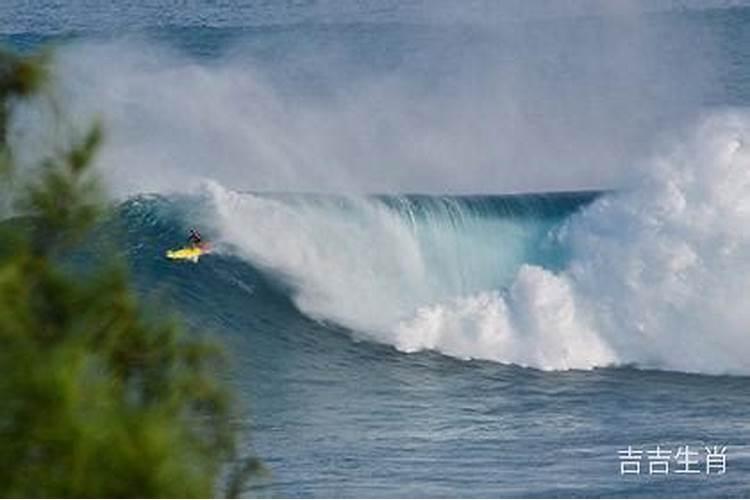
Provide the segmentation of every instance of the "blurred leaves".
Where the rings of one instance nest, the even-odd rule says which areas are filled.
[[[8,51],[0,49],[0,156],[0,173],[3,167],[7,168],[8,164],[7,151],[7,130],[10,105],[14,99],[28,98],[38,93],[49,79],[49,68],[50,54],[46,51],[33,56],[23,57]]]
[[[229,494],[238,494],[245,479],[261,468],[256,460],[238,460],[236,420],[231,395],[220,374],[223,363],[221,348],[186,336],[174,321],[147,321],[120,263],[106,261],[95,274],[77,275],[63,268],[59,258],[82,241],[106,210],[102,194],[91,164],[103,139],[100,125],[95,125],[66,151],[43,161],[38,176],[17,196],[17,209],[22,216],[0,226],[0,372],[0,495],[6,497],[203,497],[215,495],[221,477],[226,480]],[[22,57],[0,51],[0,157],[7,179],[13,176],[6,132],[12,101],[32,97],[48,79],[47,57]],[[234,463],[234,469],[227,474],[225,465]]]
[[[48,159],[43,163],[39,178],[34,181],[19,198],[18,207],[21,212],[32,216],[37,222],[33,227],[32,240],[32,251],[38,254],[55,250],[78,241],[90,229],[99,216],[103,206],[100,188],[95,177],[88,172],[94,156],[102,140],[101,126],[95,125],[89,131],[85,137],[59,158]]]

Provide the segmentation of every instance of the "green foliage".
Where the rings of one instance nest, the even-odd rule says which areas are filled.
[[[66,152],[43,162],[39,176],[17,199],[25,231],[0,232],[0,342],[0,496],[41,497],[212,497],[222,477],[233,495],[239,492],[242,478],[258,470],[258,462],[236,460],[236,433],[230,393],[218,374],[222,364],[221,351],[215,345],[188,338],[174,322],[147,321],[123,269],[116,263],[103,263],[99,272],[84,276],[74,274],[59,262],[90,230],[105,210],[101,193],[90,166],[103,136],[96,125]],[[11,161],[6,134],[10,100],[28,97],[38,91],[47,73],[37,60],[1,54],[0,63],[0,150],[6,163]],[[236,463],[235,471],[226,476],[226,464]]]
[[[10,165],[10,160],[7,148],[7,127],[9,119],[9,108],[13,99],[26,98],[39,92],[48,80],[48,69],[49,53],[42,53],[29,57],[21,57],[10,52],[0,50],[0,173],[4,173]]]
[[[101,128],[95,125],[79,144],[75,145],[59,159],[48,159],[43,164],[40,179],[28,187],[24,197],[19,200],[19,207],[23,212],[32,216],[39,222],[33,226],[33,250],[38,254],[74,243],[85,233],[96,220],[100,212],[101,203],[100,190],[95,178],[89,174],[88,169],[102,139]]]

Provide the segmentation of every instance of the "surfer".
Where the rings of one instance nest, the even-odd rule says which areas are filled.
[[[203,241],[201,236],[199,232],[195,228],[191,228],[189,231],[188,243],[193,247],[203,247]]]
[[[188,260],[197,263],[200,256],[204,255],[210,252],[210,244],[202,238],[201,234],[194,228],[189,229],[188,244],[186,247],[168,250],[167,249],[166,257],[171,260]]]

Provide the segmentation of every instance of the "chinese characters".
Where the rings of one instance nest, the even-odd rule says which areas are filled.
[[[722,475],[726,473],[727,462],[726,455],[727,446],[704,447],[703,450],[688,445],[680,446],[675,450],[665,449],[658,445],[651,449],[636,449],[629,445],[626,450],[617,450],[620,461],[620,475],[668,475],[672,474],[681,475],[699,474],[704,473],[708,475]]]

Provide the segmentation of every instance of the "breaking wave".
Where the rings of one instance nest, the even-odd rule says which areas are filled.
[[[493,202],[455,197],[428,197],[419,201],[405,197],[311,197],[236,193],[213,183],[206,187],[216,211],[218,231],[237,253],[286,284],[297,308],[309,317],[335,323],[407,352],[429,349],[462,358],[478,358],[545,369],[581,369],[629,363],[640,367],[707,373],[748,373],[750,311],[743,292],[750,288],[750,208],[750,117],[744,112],[726,112],[708,118],[663,155],[638,170],[642,175],[629,189],[571,200],[569,196],[527,196],[525,204],[500,198]]]

